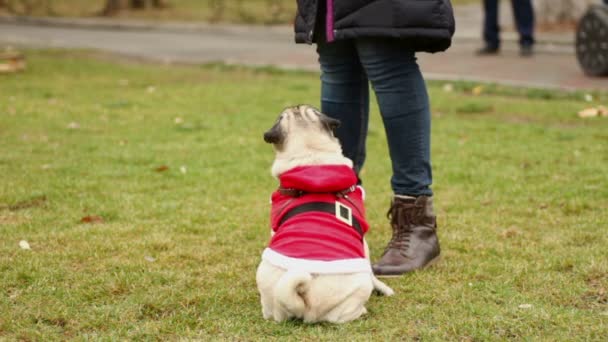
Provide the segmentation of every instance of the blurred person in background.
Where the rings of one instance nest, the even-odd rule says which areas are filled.
[[[520,37],[519,42],[521,56],[530,56],[533,54],[534,36],[534,11],[531,0],[511,0],[516,27]],[[495,55],[499,53],[500,47],[499,9],[499,0],[483,0],[484,14],[483,38],[486,44],[476,52],[479,55]]]

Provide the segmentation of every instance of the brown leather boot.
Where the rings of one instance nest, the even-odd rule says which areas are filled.
[[[387,215],[391,220],[392,236],[381,258],[373,267],[373,271],[376,276],[397,276],[430,265],[439,259],[440,247],[436,232],[436,217],[433,210],[432,198],[425,196],[414,197],[402,196],[395,196]]]

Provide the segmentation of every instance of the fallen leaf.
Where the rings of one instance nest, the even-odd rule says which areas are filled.
[[[94,224],[99,223],[103,223],[104,221],[102,217],[93,215],[89,215],[82,218],[80,219],[81,223]]]
[[[19,247],[24,250],[31,250],[29,243],[25,240],[21,240],[19,243]]]
[[[578,112],[578,116],[582,118],[586,118],[595,117],[599,116],[599,111],[597,108],[591,107],[586,109],[585,109]]]
[[[484,88],[480,85],[481,86],[477,86],[472,89],[472,94],[477,96],[481,94],[482,93]]]
[[[78,123],[74,122],[70,122],[67,126],[68,129],[79,129],[80,127],[80,125]]]
[[[170,168],[166,165],[162,165],[158,167],[154,170],[157,172],[163,172],[168,170]]]
[[[180,168],[180,172],[183,174],[186,174],[187,173],[187,169],[186,166],[181,166]]]
[[[150,256],[145,256],[144,259],[149,262],[153,262],[157,260],[154,257]]]
[[[522,304],[518,306],[518,308],[523,309],[529,309],[533,308],[533,305],[531,304]]]

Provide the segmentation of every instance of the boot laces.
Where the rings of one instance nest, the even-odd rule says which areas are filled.
[[[393,201],[387,213],[387,216],[390,220],[392,231],[392,237],[385,249],[385,253],[390,249],[397,249],[403,252],[409,247],[411,233],[413,232],[412,227],[414,225],[418,222],[420,217],[424,214],[424,206],[414,202],[410,203],[398,202]]]

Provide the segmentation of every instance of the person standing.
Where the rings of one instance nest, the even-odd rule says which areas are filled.
[[[531,56],[533,53],[533,46],[535,42],[534,37],[534,11],[531,0],[511,0],[516,27],[520,37],[519,41],[520,49],[520,55],[525,56]],[[494,55],[499,53],[500,46],[499,7],[499,0],[483,0],[484,14],[484,19],[483,36],[485,43],[484,47],[476,52],[480,55]]]
[[[392,168],[391,187],[394,193],[389,210],[392,235],[380,260],[371,267],[377,276],[399,275],[427,266],[439,257],[440,249],[436,231],[436,219],[433,207],[432,177],[430,151],[430,131],[431,123],[430,106],[426,86],[416,60],[416,52],[439,52],[449,48],[456,27],[450,0],[299,0],[295,25],[295,39],[297,43],[316,44],[321,73],[321,112],[342,122],[336,133],[342,145],[345,156],[351,159],[358,177],[365,161],[369,111],[369,82],[376,96],[387,137]]]

